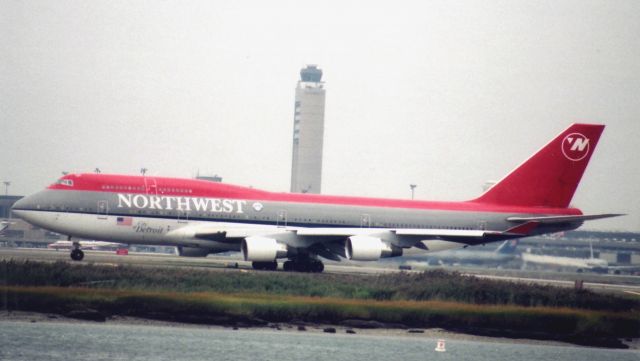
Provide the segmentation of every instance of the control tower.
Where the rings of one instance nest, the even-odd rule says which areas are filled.
[[[324,126],[325,89],[322,80],[322,70],[315,65],[308,65],[300,71],[300,79],[297,84],[295,96],[293,140],[291,186],[291,192],[298,193],[321,193],[322,161]]]

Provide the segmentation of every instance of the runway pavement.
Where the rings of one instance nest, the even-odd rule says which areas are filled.
[[[62,261],[83,264],[110,265],[136,265],[152,267],[183,267],[205,269],[216,271],[247,272],[267,272],[253,270],[250,262],[242,260],[238,255],[230,256],[210,256],[203,258],[180,257],[176,255],[149,253],[130,253],[126,255],[117,255],[113,252],[101,251],[85,251],[85,259],[80,262],[70,261],[68,250],[35,249],[27,248],[0,248],[0,260],[28,260],[50,262]],[[550,272],[533,272],[514,270],[504,270],[473,268],[444,268],[483,278],[513,282],[530,283],[567,287],[574,287],[576,279],[582,280],[584,288],[601,292],[622,293],[640,298],[640,277],[632,276],[573,274]],[[422,272],[417,270],[409,271],[401,271],[396,268],[396,263],[362,262],[346,262],[342,263],[329,262],[325,264],[325,273],[356,274],[365,275],[402,272]]]

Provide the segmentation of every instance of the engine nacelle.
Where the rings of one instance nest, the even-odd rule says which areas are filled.
[[[210,253],[212,253],[210,249],[205,248],[193,247],[189,247],[179,246],[178,248],[178,252],[179,256],[188,257],[205,257]]]
[[[282,258],[287,256],[287,245],[280,243],[276,240],[271,238],[255,236],[257,237],[247,237],[242,241],[241,250],[245,261],[266,262],[270,262],[275,260],[278,258]]]
[[[384,242],[379,238],[367,236],[352,236],[347,239],[345,246],[345,254],[349,260],[364,261],[375,261],[381,258],[400,256],[402,255],[402,249],[393,245]]]

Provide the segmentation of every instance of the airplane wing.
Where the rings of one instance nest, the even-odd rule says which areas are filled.
[[[403,229],[357,228],[289,228],[299,236],[321,236],[325,237],[330,236],[340,237],[341,236],[345,237],[357,235],[369,235],[387,232],[400,236],[410,236],[430,238],[435,237],[460,237],[481,238],[487,236],[502,235],[525,236],[540,222],[535,221],[531,221],[512,228],[504,232],[499,231],[479,230],[462,230],[440,229]]]
[[[316,237],[321,238],[336,238],[360,235],[367,235],[394,234],[398,236],[429,237],[481,237],[485,234],[492,233],[488,231],[460,230],[455,230],[405,229],[360,228],[321,228],[299,227],[284,227],[276,229],[270,228],[246,227],[248,228],[222,228],[215,226],[201,225],[203,226],[189,226],[174,230],[170,233],[175,236],[191,237],[221,241],[225,238],[229,241],[234,241],[235,239],[268,234],[291,234],[299,237],[312,238]]]
[[[306,248],[310,251],[325,258],[336,260],[337,256],[345,257],[344,246],[346,242],[355,238],[368,238],[373,241],[382,242],[396,248],[407,248],[416,247],[420,249],[432,251],[463,247],[469,245],[527,236],[541,222],[535,221],[529,221],[511,228],[505,231],[479,230],[424,229],[349,228],[333,227],[322,228],[300,227],[282,227],[278,228],[256,227],[244,227],[230,228],[204,224],[184,227],[170,232],[172,236],[184,239],[188,238],[226,243],[239,243],[246,239],[255,237],[268,238],[293,248]]]

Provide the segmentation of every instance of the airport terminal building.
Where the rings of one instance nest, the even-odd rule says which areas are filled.
[[[23,196],[3,195],[4,196],[0,196],[0,219],[5,219],[12,218],[11,215],[11,208],[15,202],[16,202],[20,199],[24,197]]]

